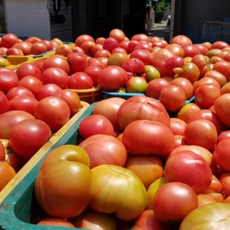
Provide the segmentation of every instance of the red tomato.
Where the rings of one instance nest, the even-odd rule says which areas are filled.
[[[209,58],[206,56],[202,54],[197,54],[193,56],[191,62],[197,65],[198,69],[199,67],[201,77],[203,77],[207,72],[211,70],[211,66],[209,62]]]
[[[201,52],[197,47],[192,44],[184,44],[186,45],[182,45],[182,49],[183,48],[185,53],[184,56],[185,57],[194,57],[196,55],[201,54]]]
[[[206,72],[204,76],[204,77],[208,77],[213,78],[218,81],[221,87],[223,87],[227,82],[227,80],[224,75],[219,72],[215,70],[210,70]]]
[[[55,84],[61,88],[63,88],[62,89],[67,87],[69,81],[69,77],[67,73],[62,69],[58,67],[51,67],[46,69],[45,69],[43,73],[42,74],[42,82],[44,85],[49,84]]]
[[[62,91],[62,89],[58,86],[55,84],[51,83],[49,84],[43,85],[40,89],[36,96],[37,96],[37,100],[39,101],[46,97],[55,95],[55,94],[59,92],[57,91]]]
[[[140,49],[134,49],[130,55],[131,60],[133,58],[137,58],[141,60],[144,64],[144,65],[148,65],[152,64],[152,56],[150,52],[148,50],[139,48]]]
[[[10,48],[15,44],[19,42],[19,38],[17,37],[18,36],[12,33],[8,33],[4,35],[1,37],[1,46],[8,48]]]
[[[112,124],[109,119],[102,115],[98,114],[93,114],[89,116],[84,118],[81,122],[79,126],[79,133],[81,137],[85,139],[93,135],[98,134],[104,134],[114,136],[114,129]]]
[[[99,50],[102,50],[103,49],[103,45],[101,44],[95,44],[94,42],[93,47],[92,45],[90,52],[91,50],[91,57],[94,57],[96,52]],[[83,52],[84,54],[84,51]]]
[[[94,48],[95,42],[91,41],[85,41],[81,44],[80,48],[82,48],[82,49],[86,55],[92,57],[93,55],[92,50],[93,46]]]
[[[229,47],[229,44],[227,42],[221,41],[216,41],[212,43],[211,48],[212,49],[221,49],[221,50],[227,47]]]
[[[5,151],[5,147],[0,139],[0,161],[4,160],[6,155]]]
[[[174,135],[174,148],[177,148],[179,146],[187,145],[186,139],[185,139],[184,135]]]
[[[103,68],[101,66],[97,65],[91,65],[87,66],[84,70],[84,72],[92,79],[94,87],[95,86],[99,85],[98,84],[98,76],[100,72]]]
[[[15,43],[12,47],[14,48],[18,48],[18,49],[22,50],[22,51],[24,55],[28,55],[31,54],[30,49],[31,51],[32,43],[26,41],[22,41],[20,42]]]
[[[47,68],[54,67],[58,67],[62,69],[68,74],[70,73],[70,66],[67,60],[63,57],[57,55],[53,55],[53,56],[46,57],[48,58],[44,60],[43,65],[43,70],[46,70]]]
[[[12,179],[16,174],[15,170],[7,163],[9,162],[1,161],[0,162],[0,179],[1,177],[0,184],[0,191],[2,191],[2,190]]]
[[[106,38],[103,44],[103,48],[109,51],[110,52],[115,48],[120,47],[119,42],[117,41],[118,40],[112,37],[107,37],[109,38]]]
[[[89,137],[82,141],[79,145],[79,147],[83,148],[87,153],[90,159],[90,167],[91,169],[99,165],[107,164],[121,166],[122,168],[125,164],[127,157],[127,152],[125,146],[115,137],[110,135],[104,134],[96,134]]]
[[[54,216],[60,218],[68,218],[73,217],[78,215],[84,211],[88,205],[92,196],[92,187],[91,183],[92,179],[92,174],[89,168],[90,161],[86,152],[81,148],[75,145],[63,145],[56,148],[49,153],[45,158],[40,168],[36,178],[34,190],[36,199],[41,208],[50,216]],[[77,183],[73,183],[74,179],[78,181]]]
[[[71,72],[72,73],[74,73],[84,71],[84,69],[88,66],[88,62],[86,57],[85,54],[83,54],[78,52],[74,52],[69,54],[68,53],[67,60],[70,66]]]
[[[6,96],[1,90],[0,93],[0,105],[1,103],[0,110],[0,114],[1,114],[8,111],[10,107],[8,98]]]
[[[106,67],[102,69],[98,75],[98,84],[100,85],[101,89],[111,91],[115,91],[126,84],[127,80],[127,75],[126,71],[122,68],[118,66],[106,66]]]
[[[6,51],[6,55],[18,55],[23,56],[24,55],[22,50],[18,48],[10,47],[12,48],[10,48]]]
[[[96,211],[110,214],[114,213],[119,219],[124,220],[132,220],[138,217],[146,208],[147,200],[146,190],[143,184],[136,174],[129,170],[119,166],[113,165],[109,165],[103,164],[91,169],[92,175],[93,175],[91,185],[92,183],[93,191],[92,197],[90,203],[91,208]],[[135,209],[131,204],[135,204]],[[100,189],[100,193],[96,192]],[[135,193],[133,192],[135,189]]]
[[[204,193],[210,185],[212,180],[212,172],[209,165],[208,164],[204,159],[204,158],[195,153],[190,150],[182,150],[175,153],[170,154],[170,155],[166,162],[164,169],[164,176],[167,182],[181,182],[186,184],[190,186],[197,194]]]
[[[203,44],[201,44],[197,43],[199,44],[194,44],[194,46],[200,50],[201,54],[206,55],[209,50],[209,48]]]
[[[172,52],[175,56],[178,56],[182,58],[184,57],[184,50],[183,49],[180,45],[176,44],[169,44],[166,48]]]
[[[17,110],[15,111],[8,111],[4,113],[0,114],[0,139],[9,139],[10,134],[14,125],[21,121],[28,119],[35,119],[35,117],[31,114],[24,111],[21,111]]]
[[[53,133],[59,130],[63,125],[67,123],[70,117],[70,110],[68,104],[63,100],[57,97],[53,96],[49,96],[40,100],[37,104],[34,110],[34,115],[36,118],[41,120],[48,124]]]
[[[186,184],[179,182],[169,182],[171,183],[166,183],[159,187],[159,189],[157,190],[153,200],[153,211],[157,219],[164,222],[173,221],[179,222],[182,220],[190,213],[198,207],[198,200],[197,196],[195,192],[191,187]],[[176,212],[174,211],[177,210]]]
[[[204,227],[209,230],[215,230],[217,229],[228,230],[230,222],[229,215],[230,211],[229,210],[229,204],[225,203],[215,202],[216,203],[211,203],[200,207],[195,210],[187,215],[184,219],[180,225],[180,230],[195,230],[193,229],[200,230],[204,230]],[[207,218],[207,212],[208,214],[208,221]],[[220,220],[224,220],[225,221],[220,221]]]
[[[58,45],[55,50],[55,54],[57,55],[61,55],[65,57],[67,57],[69,53],[72,53],[73,52],[72,47],[68,44],[63,44],[65,43]]]
[[[49,40],[42,40],[41,43],[45,44],[46,48],[47,46],[47,51],[50,51],[54,49],[52,42]]]
[[[93,41],[94,43],[94,38],[87,34],[83,34],[79,36],[75,39],[75,46],[79,46],[80,47],[83,42],[86,41]]]
[[[69,77],[68,88],[73,89],[91,89],[93,86],[93,81],[86,73],[82,72],[77,72],[73,74]]]
[[[40,120],[36,119],[27,119],[16,124],[12,129],[9,140],[9,143],[13,150],[19,155],[25,158],[30,158],[47,142],[51,135],[51,131],[48,125],[44,122]],[[28,140],[29,137],[29,142]]]
[[[136,45],[134,49],[134,50],[139,49],[144,49],[150,52],[150,54],[153,50],[153,48],[151,44],[152,43],[142,42],[144,41],[140,42],[138,42],[140,43]]]
[[[131,37],[131,42],[132,40],[139,41],[145,41],[150,42],[150,40],[149,36],[148,36],[145,34],[139,33],[141,34],[136,34]]]
[[[12,88],[7,92],[6,97],[9,99],[7,100],[11,100],[12,98],[16,98],[15,97],[24,95],[29,96],[33,98],[35,98],[34,94],[28,89],[20,86],[17,86]]]
[[[42,87],[43,85],[42,81],[35,77],[30,75],[24,77],[19,81],[18,86],[23,87],[27,89],[33,93],[36,98],[37,96],[37,95]]]
[[[70,110],[70,115],[71,117],[78,112],[81,108],[82,107],[79,95],[77,93],[70,89],[64,89],[60,91],[58,91],[53,95],[60,98],[65,101],[68,105]]]
[[[175,112],[180,110],[184,105],[186,100],[186,96],[185,92],[180,86],[174,85],[170,85],[165,87],[161,90],[159,99],[160,101],[168,111]]]
[[[198,145],[206,148],[211,151],[216,143],[217,137],[217,131],[215,125],[211,121],[204,119],[200,119],[192,121],[191,122],[187,124],[185,131],[185,135],[184,133],[187,142],[192,145]]]
[[[185,127],[186,129],[187,124],[186,122],[180,119],[175,117],[171,117],[170,120],[170,128],[174,135],[184,135]]]
[[[230,122],[229,118],[230,114],[230,93],[226,93],[218,97],[214,103],[214,107],[215,111],[221,120],[225,125],[230,126]]]
[[[10,106],[10,110],[18,110],[25,111],[33,115],[34,113],[34,109],[38,102],[37,99],[34,98],[30,96],[25,95],[22,95],[15,97],[10,100],[9,102]]]
[[[41,73],[42,75],[41,71],[35,64],[31,63],[24,63],[20,65],[19,66],[16,71],[17,75],[19,79],[20,80],[26,76],[31,75],[29,76],[33,76],[39,79],[41,79]]]
[[[147,120],[137,120],[130,123],[125,129],[123,133],[122,141],[128,151],[132,154],[156,154],[161,156],[165,156],[169,155],[173,148],[174,144],[174,137],[172,132],[167,126],[162,123],[157,121]],[[153,142],[153,140],[157,138],[158,140],[157,142]],[[135,145],[132,144],[135,143]]]
[[[190,38],[184,35],[176,35],[178,36],[174,36],[171,40],[171,44],[177,44],[181,46],[183,45],[190,44],[190,45],[193,44]]]
[[[216,144],[217,144],[221,141],[225,139],[229,139],[228,138],[230,139],[230,130],[225,130],[227,131],[223,131],[220,133],[219,134],[217,138],[217,140]]]
[[[122,64],[121,68],[122,67],[126,72],[130,72],[136,75],[136,74],[140,74],[144,72],[145,72],[145,67],[144,62],[137,58],[132,58],[127,60]]]
[[[30,37],[29,37],[24,41],[30,42],[32,44],[37,43],[35,42],[40,42],[42,40],[38,37],[34,36]]]
[[[96,106],[94,107],[93,114],[99,114],[104,116],[109,119],[113,126],[115,131],[120,131],[121,129],[121,128],[118,123],[117,117],[117,113],[120,107],[123,103],[126,100],[122,98],[111,97],[113,98],[108,98],[97,102]]]
[[[136,96],[128,99],[121,105],[117,113],[117,120],[120,127],[120,128],[124,130],[127,126],[127,125],[136,120],[144,119],[145,120],[159,121],[169,127],[169,125],[170,121],[169,116],[163,105],[157,100],[153,98],[142,96]],[[132,111],[132,113],[129,112]]]
[[[164,68],[165,68],[167,76],[168,75],[172,75],[173,77],[175,73],[174,73],[173,69],[178,67],[182,67],[185,63],[184,64],[184,59],[182,57],[178,56],[172,56],[174,57],[170,57],[169,60],[168,58],[164,64]]]
[[[204,84],[214,85],[215,86],[220,88],[220,86],[218,82],[218,81],[213,78],[209,77],[203,77],[193,83],[194,93],[198,87]]]
[[[4,92],[5,93],[6,93],[12,88],[18,86],[18,77],[16,73],[11,69],[6,68],[4,67],[0,67],[0,90]]]
[[[42,220],[37,223],[37,225],[52,226],[59,226],[69,228],[67,227],[71,228],[75,228],[75,226],[69,221],[65,219],[57,218],[46,218]]]
[[[207,84],[203,84],[198,87],[194,93],[195,99],[196,104],[201,108],[203,109],[207,109],[214,105],[215,100],[221,95],[221,91],[219,87],[213,85]]]
[[[118,42],[119,43],[125,40],[125,36],[124,32],[120,29],[114,28],[116,29],[111,30],[109,33],[109,37],[111,37],[115,38]]]
[[[226,200],[229,196],[230,198],[230,174],[229,172],[225,172],[219,177],[219,181],[221,185],[222,190],[221,188],[221,190],[223,193]],[[223,156],[224,156],[224,155],[220,153],[220,157]],[[226,155],[225,156],[226,158]]]
[[[228,81],[230,77],[230,70],[229,72],[230,66],[230,62],[224,61],[219,61],[214,64],[212,69],[217,71],[224,75],[225,76]]]
[[[95,58],[104,57],[110,58],[109,57],[111,56],[111,52],[106,49],[103,48],[103,49],[98,50],[94,55]]]
[[[44,43],[40,42],[36,42],[32,44],[30,52],[32,54],[37,55],[47,52],[47,47]]]
[[[134,172],[141,180],[146,188],[146,189],[155,181],[163,176],[163,163],[161,158],[160,160],[160,157],[152,155],[145,156],[141,155],[129,155],[124,167]]]

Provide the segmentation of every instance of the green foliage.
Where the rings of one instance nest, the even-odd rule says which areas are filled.
[[[156,4],[155,15],[155,21],[157,22],[161,22],[162,19],[168,8],[170,4],[165,2],[165,0],[158,0],[160,1]]]

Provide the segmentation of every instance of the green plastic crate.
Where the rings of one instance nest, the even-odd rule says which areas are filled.
[[[93,110],[96,105],[96,103],[89,105],[88,103],[84,103],[85,106],[64,126],[56,133],[50,139],[31,159],[17,174],[4,189],[0,193],[0,230],[64,230],[71,229],[65,227],[47,226],[32,224],[31,221],[34,217],[36,213],[42,210],[34,210],[33,207],[39,208],[34,197],[34,185],[38,172],[43,160],[48,153],[59,146],[67,144],[76,144],[77,140],[78,132],[78,128],[81,121],[86,117],[92,114]],[[78,227],[73,229],[79,229]]]

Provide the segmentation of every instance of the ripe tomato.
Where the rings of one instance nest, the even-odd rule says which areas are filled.
[[[110,214],[113,213],[121,220],[132,220],[140,215],[145,209],[147,201],[147,197],[146,190],[143,184],[136,174],[129,170],[119,166],[113,165],[107,165],[103,164],[105,165],[100,165],[92,169],[91,170],[93,176],[92,179],[93,194],[89,205],[92,209],[96,211]],[[97,192],[100,190],[100,193]],[[135,193],[132,192],[135,190]]]
[[[214,198],[209,195],[205,194],[199,194],[197,195],[198,201],[198,207],[199,207],[206,204],[211,203],[215,203],[216,201]]]
[[[92,64],[88,66],[84,69],[84,73],[85,73],[92,79],[94,87],[95,86],[99,85],[98,84],[98,76],[100,72],[103,68],[100,65]]]
[[[94,43],[94,38],[91,36],[87,34],[81,34],[83,35],[79,35],[75,40],[75,46],[79,46],[80,47],[83,42],[86,41],[93,41]]]
[[[209,77],[213,78],[218,81],[221,87],[223,87],[227,82],[227,80],[224,75],[219,72],[215,70],[210,70],[206,72],[204,76],[205,77]]]
[[[58,86],[55,84],[51,83],[49,84],[43,85],[40,89],[36,96],[37,96],[37,100],[39,101],[46,97],[51,96],[52,96],[60,91],[62,91],[62,89]]]
[[[218,82],[218,81],[213,78],[209,77],[203,77],[199,79],[193,83],[194,93],[198,87],[204,84],[214,85],[215,86],[219,88],[220,88],[220,86]]]
[[[18,36],[12,33],[8,33],[6,34],[1,37],[1,46],[8,48],[10,48],[15,44],[19,42],[19,40]]]
[[[0,114],[1,114],[8,111],[10,106],[9,105],[9,101],[5,94],[1,91],[0,92],[0,105],[1,103],[0,110]]]
[[[44,43],[40,42],[36,42],[32,44],[30,52],[32,54],[37,55],[47,52],[47,47]]]
[[[15,43],[12,47],[14,48],[18,48],[21,49],[24,55],[28,55],[31,54],[30,52],[32,45],[32,43],[26,41],[23,41]]]
[[[191,62],[197,65],[198,69],[199,67],[201,77],[203,77],[205,74],[206,73],[211,70],[211,66],[209,62],[209,58],[205,55],[201,54],[196,54],[198,55],[194,55],[192,58]]]
[[[16,73],[11,69],[6,68],[4,67],[0,67],[0,90],[4,92],[5,93],[6,93],[12,88],[18,86],[18,77]]]
[[[73,89],[91,89],[93,86],[93,80],[84,72],[77,72],[73,74],[69,77],[68,86],[68,88]]]
[[[107,37],[104,41],[103,45],[103,49],[108,50],[110,52],[112,52],[113,49],[116,48],[120,47],[119,42],[113,37]]]
[[[39,101],[34,109],[34,115],[36,118],[41,120],[48,124],[53,133],[59,130],[63,125],[67,123],[70,118],[70,110],[68,104],[63,100],[57,97],[53,96],[48,96]]]
[[[69,81],[69,77],[67,73],[62,69],[58,67],[52,67],[45,69],[43,73],[42,74],[42,82],[44,85],[47,84],[55,84],[61,88],[63,89],[67,87]]]
[[[71,73],[74,73],[84,71],[84,69],[88,66],[88,62],[85,54],[83,54],[79,52],[75,52],[68,54],[67,59],[68,62],[70,67]]]
[[[92,196],[92,187],[91,182],[92,178],[92,174],[89,168],[90,161],[86,152],[81,148],[75,145],[63,145],[56,148],[49,153],[45,158],[39,170],[35,183],[35,196],[38,203],[41,207],[48,215],[53,216],[60,218],[68,218],[76,216],[83,212],[88,205],[90,200]],[[77,181],[77,183],[73,183],[73,181]]]
[[[113,66],[113,65],[111,66],[107,66],[101,70],[99,74],[98,75],[98,84],[100,85],[101,89],[111,91],[115,91],[126,84],[128,78],[127,75],[126,71],[122,68],[118,66]]]
[[[119,43],[125,40],[125,33],[120,29],[114,28],[116,29],[112,29],[109,33],[109,37],[111,37],[115,38],[118,42]]]
[[[6,155],[5,151],[5,147],[0,139],[0,161],[4,160]]]
[[[37,225],[52,226],[59,226],[64,227],[75,228],[75,226],[69,221],[65,219],[59,218],[46,218],[42,220],[37,223]]]
[[[211,151],[216,143],[217,137],[217,131],[215,125],[211,121],[204,119],[200,119],[192,121],[191,122],[187,124],[184,135],[188,143],[194,145],[198,145],[206,148]]]
[[[140,59],[136,58],[132,58],[127,60],[122,64],[121,68],[122,67],[126,72],[130,72],[133,73],[135,75],[141,74],[141,73],[145,72],[145,66],[144,64]]]
[[[194,57],[196,55],[201,54],[201,52],[197,47],[192,44],[184,44],[185,45],[182,45],[183,50],[184,48],[184,57]]]
[[[102,134],[96,134],[87,138],[80,143],[79,146],[84,149],[87,153],[90,159],[90,168],[93,168],[99,165],[106,164],[117,165],[123,167],[125,164],[127,157],[127,152],[125,146],[115,137],[110,135]]]
[[[157,219],[164,222],[173,221],[179,222],[184,219],[187,215],[198,207],[198,200],[197,196],[195,192],[191,187],[186,184],[179,182],[169,182],[171,183],[166,183],[159,187],[159,188],[156,192],[153,201],[153,211]],[[177,210],[176,212],[174,211]]]
[[[16,111],[8,111],[4,113],[0,114],[0,139],[9,139],[10,134],[14,125],[26,119],[35,119],[35,117],[31,114],[24,111],[14,110]]]
[[[9,143],[13,150],[19,155],[25,158],[30,158],[47,142],[51,135],[51,131],[48,125],[44,122],[40,120],[36,119],[27,119],[16,124],[12,129],[9,140]],[[29,142],[28,140],[29,137]]]
[[[147,83],[145,78],[143,77],[130,77],[132,78],[128,79],[125,86],[127,94],[128,93],[144,93],[147,87]]]
[[[128,57],[127,53],[118,52],[116,53],[111,54],[111,55],[108,59],[108,65],[111,65],[122,66],[124,62],[128,60],[129,59],[129,55]]]
[[[0,191],[2,191],[2,190],[10,181],[16,174],[15,170],[7,163],[9,162],[4,161],[0,161]]]
[[[180,119],[175,117],[171,117],[170,120],[170,128],[174,135],[184,135],[185,127],[186,129],[187,124],[186,122]]]
[[[148,65],[152,64],[152,56],[150,52],[148,50],[139,48],[140,49],[134,49],[130,55],[130,58],[137,58],[141,60],[144,64],[144,65]]]
[[[187,44],[193,44],[190,38],[184,35],[176,35],[178,36],[174,36],[171,40],[171,44],[177,44],[181,46]]]
[[[29,96],[33,98],[35,98],[34,94],[28,89],[20,86],[18,86],[11,88],[6,94],[6,98],[7,96],[8,100],[11,100],[12,98],[16,98],[15,97],[24,95]]]
[[[114,136],[114,129],[112,124],[109,119],[102,115],[98,114],[93,114],[89,116],[84,118],[81,122],[79,126],[79,133],[81,137],[85,139],[93,135],[98,134],[104,134]]]
[[[43,70],[45,70],[50,67],[58,67],[62,69],[68,74],[70,73],[70,66],[67,60],[63,57],[57,55],[53,55],[53,56],[46,57],[48,58],[44,60],[43,65]]]
[[[61,55],[65,57],[67,57],[69,53],[72,53],[73,52],[72,47],[68,44],[61,44],[57,46],[55,52],[56,55]]]
[[[219,61],[214,64],[212,69],[217,71],[224,75],[225,76],[228,81],[230,77],[230,70],[229,72],[230,66],[230,62],[224,61]]]
[[[174,144],[174,137],[172,132],[167,126],[162,123],[157,121],[147,120],[137,120],[130,123],[125,129],[123,133],[122,141],[126,148],[130,154],[156,154],[161,156],[165,156],[169,155],[173,148]],[[158,140],[157,142],[153,142],[153,140],[157,138]],[[132,144],[135,143],[135,145]]]
[[[208,229],[209,230],[214,230],[219,229],[228,230],[230,222],[229,215],[230,213],[229,204],[225,203],[215,202],[216,203],[211,203],[200,207],[188,214],[181,223],[179,229],[182,230],[195,230],[193,229],[200,230],[204,230],[204,228]],[[208,214],[208,220],[207,217],[207,212]]]
[[[9,102],[10,106],[10,110],[18,110],[25,111],[33,115],[34,113],[34,109],[38,102],[37,99],[34,98],[26,95],[21,95],[16,97],[15,97],[10,100]]]
[[[164,176],[167,182],[181,182],[186,184],[190,186],[196,193],[197,194],[204,193],[210,185],[212,180],[212,172],[209,165],[208,164],[204,159],[204,158],[195,153],[190,150],[182,150],[177,152],[171,153],[169,157],[166,162],[164,169]]]

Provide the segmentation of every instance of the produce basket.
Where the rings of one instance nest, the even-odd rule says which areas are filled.
[[[90,89],[71,89],[74,91],[79,95],[81,101],[84,101],[90,104],[94,103],[95,102],[99,101],[103,99],[102,91],[100,87],[98,86],[96,87],[94,87]]]
[[[68,123],[61,128],[58,132],[53,135],[50,139],[28,162],[16,175],[6,186],[0,193],[0,215],[1,219],[0,224],[0,229],[9,230],[14,230],[18,229],[23,230],[66,230],[70,228],[63,227],[45,226],[33,224],[32,220],[36,219],[35,213],[38,213],[38,207],[36,211],[33,208],[35,204],[34,193],[34,186],[35,180],[42,162],[45,157],[49,152],[58,147],[65,144],[76,144],[77,138],[78,133],[77,132],[79,125],[82,119],[91,114],[96,104],[89,105],[88,103],[82,102],[83,106],[81,110],[70,119]]]
[[[17,67],[18,66],[23,63],[31,62],[33,59],[33,57],[32,56],[28,56],[14,55],[10,55],[5,58],[12,64],[6,67],[10,69],[16,69]]]

